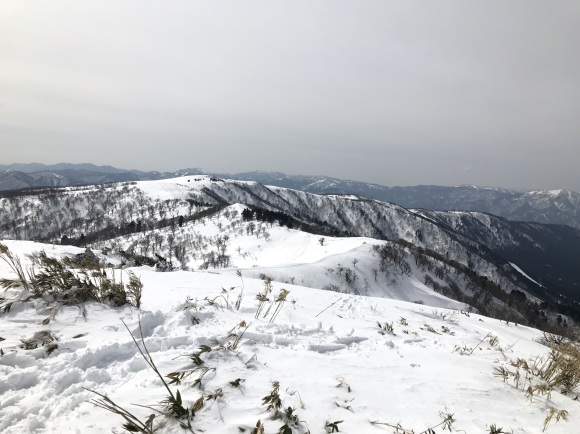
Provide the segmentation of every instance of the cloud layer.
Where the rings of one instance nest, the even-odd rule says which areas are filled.
[[[147,170],[171,170],[186,167],[202,167],[211,171],[278,170],[291,173],[320,174],[371,181],[391,185],[467,183],[522,188],[566,188],[580,191],[580,182],[575,172],[580,160],[579,145],[580,81],[580,6],[579,2],[499,1],[474,2],[316,1],[175,1],[57,0],[50,2],[0,2],[0,139],[3,162],[88,162]]]

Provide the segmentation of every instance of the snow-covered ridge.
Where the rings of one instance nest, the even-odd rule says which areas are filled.
[[[402,240],[416,247],[437,252],[489,279],[502,287],[505,292],[534,290],[533,282],[523,278],[509,266],[507,261],[489,254],[487,249],[495,251],[508,249],[526,251],[531,248],[554,257],[554,246],[545,241],[565,237],[562,242],[571,248],[578,235],[557,232],[558,228],[518,224],[483,213],[411,211],[396,205],[368,199],[338,195],[317,195],[287,188],[266,186],[250,181],[232,181],[205,175],[191,175],[170,179],[65,189],[62,193],[23,197],[16,208],[20,214],[15,218],[12,209],[15,200],[0,199],[0,228],[5,237],[32,239],[42,238],[61,243],[63,236],[74,239],[93,234],[101,242],[121,232],[130,233],[127,228],[132,227],[139,233],[149,234],[148,248],[159,243],[152,241],[152,230],[161,227],[165,228],[163,237],[173,236],[168,226],[177,224],[178,217],[194,222],[202,213],[211,212],[235,203],[281,213],[292,219],[295,228],[332,236],[357,236],[385,240]],[[568,274],[541,276],[543,282],[555,282],[560,288],[562,276],[572,290],[558,289],[557,294],[574,295],[574,271],[564,270]],[[526,263],[518,258],[508,258],[533,275],[537,270],[530,271]],[[549,273],[561,265],[547,257],[545,263],[550,263]],[[537,240],[538,233],[543,236],[543,240]],[[534,296],[545,296],[535,292]],[[559,304],[567,302],[558,299]]]
[[[320,194],[351,194],[396,203],[407,208],[421,208],[433,210],[456,210],[487,212],[513,220],[533,221],[542,223],[563,224],[580,229],[580,194],[571,191],[561,190],[522,192],[502,188],[467,185],[459,185],[451,187],[425,185],[402,187],[389,187],[382,185],[322,176],[290,175],[278,172],[257,171],[228,175],[213,174],[219,178],[255,181],[268,185],[290,188]],[[185,169],[170,173],[130,171],[104,166],[63,164],[51,166],[33,164],[29,165],[0,165],[13,171],[0,171],[0,190],[9,190],[29,187],[79,185],[167,178],[186,175],[209,174],[201,169]],[[45,179],[36,175],[39,171],[55,173],[62,177],[56,184],[53,178]]]
[[[430,210],[452,210],[475,211],[490,213],[513,220],[533,221],[543,223],[565,224],[580,229],[580,194],[564,190],[520,192],[503,188],[460,185],[451,187],[428,185],[391,187],[363,182],[319,176],[308,177],[304,176],[287,175],[271,182],[278,186],[288,187],[318,194],[336,193],[345,194],[354,194],[383,201],[395,203],[407,208],[422,208]],[[236,179],[253,180],[260,181],[264,176],[250,172],[232,176]]]

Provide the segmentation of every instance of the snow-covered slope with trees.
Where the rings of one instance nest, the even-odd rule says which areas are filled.
[[[391,187],[370,183],[320,176],[289,175],[277,172],[256,171],[227,175],[213,174],[218,177],[250,181],[318,194],[351,194],[387,202],[391,202],[407,208],[422,208],[432,210],[456,210],[486,212],[512,220],[531,221],[542,223],[563,224],[580,229],[580,195],[576,192],[564,190],[550,190],[530,191],[524,193],[506,189],[466,185],[456,186],[440,186],[426,185],[399,187]],[[164,179],[187,175],[210,174],[198,168],[179,170],[175,172],[147,172],[119,169],[108,166],[97,166],[90,164],[61,164],[53,165],[31,164],[0,165],[0,192],[28,188],[97,184],[114,182]]]
[[[463,219],[460,226],[452,224],[455,213],[447,215],[409,210],[392,204],[353,196],[319,195],[277,187],[268,187],[254,182],[234,181],[199,175],[162,180],[55,190],[0,199],[0,230],[4,237],[119,249],[146,257],[143,263],[162,260],[181,268],[221,268],[237,264],[231,260],[242,254],[235,243],[243,242],[243,235],[267,238],[269,228],[283,227],[313,234],[317,237],[364,237],[383,241],[383,247],[374,252],[379,264],[365,270],[361,278],[345,287],[338,284],[352,258],[342,262],[338,259],[323,259],[328,275],[335,276],[322,286],[362,294],[379,294],[372,288],[376,276],[373,269],[381,269],[382,274],[394,273],[389,266],[442,294],[474,306],[481,312],[537,325],[558,326],[578,317],[580,311],[574,301],[579,296],[572,273],[558,273],[560,266],[566,272],[571,269],[570,262],[552,263],[550,270],[530,269],[521,251],[553,249],[548,241],[560,236],[559,227],[521,225],[479,213],[476,218]],[[571,232],[562,241],[570,254],[580,250],[579,232],[568,227]],[[512,267],[513,262],[535,280],[527,279]],[[530,227],[546,236],[537,239],[531,236]],[[531,261],[543,260],[541,255],[532,257]],[[566,277],[563,289],[558,277]],[[211,220],[213,229],[203,227]],[[237,209],[229,209],[237,203],[243,205]],[[505,251],[512,255],[508,258],[502,256]],[[242,215],[247,206],[250,215]],[[220,213],[228,214],[222,222]]]
[[[468,185],[450,186],[418,185],[420,186],[391,187],[356,181],[320,176],[287,175],[282,173],[257,171],[231,175],[235,179],[255,181],[263,184],[295,189],[318,194],[354,194],[383,201],[395,203],[406,208],[422,208],[432,210],[456,210],[486,212],[512,220],[532,221],[540,223],[563,224],[580,229],[580,193],[564,190],[545,190],[521,192],[500,188],[485,187]]]

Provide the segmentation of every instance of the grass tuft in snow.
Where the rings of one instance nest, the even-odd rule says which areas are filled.
[[[255,316],[256,319],[258,319],[267,302],[270,302],[270,295],[273,290],[272,283],[272,279],[268,277],[265,277],[264,281],[264,287],[262,292],[256,295],[256,300],[258,300],[258,307]]]
[[[351,387],[342,376],[337,378],[338,383],[336,387],[344,387],[347,389],[348,393],[351,393],[352,390]]]
[[[244,283],[242,274],[240,270],[238,270],[240,269],[236,270],[236,275],[241,278],[242,285],[241,289],[236,300],[235,305],[235,311],[239,311],[243,297],[244,289]]]
[[[109,270],[91,254],[78,255],[74,258],[66,258],[60,259],[48,256],[44,251],[30,254],[31,264],[26,270],[22,264],[20,258],[12,254],[6,245],[0,243],[0,259],[7,263],[17,278],[0,278],[0,286],[7,290],[17,291],[10,300],[4,298],[0,299],[0,306],[5,312],[9,311],[15,302],[24,302],[35,299],[56,305],[49,316],[42,323],[46,325],[53,320],[61,306],[81,306],[86,302],[91,300],[114,306],[121,306],[128,303],[138,308],[140,308],[143,285],[141,281],[132,271],[128,271],[129,281],[125,286],[122,282],[116,282],[114,270]]]
[[[489,427],[489,433],[487,434],[507,434],[507,432],[502,429],[504,428],[500,427],[498,428],[495,424],[491,424]]]
[[[284,424],[278,429],[278,434],[292,434],[296,430],[302,430],[304,422],[300,420],[299,416],[295,413],[296,409],[290,406],[285,409],[283,413]],[[310,430],[305,433],[309,434]]]
[[[529,400],[533,401],[534,396],[541,395],[551,402],[552,391],[558,391],[564,395],[575,395],[574,400],[578,400],[578,394],[575,392],[580,385],[580,349],[577,343],[561,337],[545,333],[542,341],[551,348],[551,352],[545,357],[536,357],[528,361],[521,358],[517,358],[503,365],[493,367],[493,375],[525,393]],[[544,422],[543,430],[544,432],[552,421],[558,422],[562,420],[567,421],[569,412],[550,406]],[[493,341],[497,347],[496,339],[490,339],[490,345]]]
[[[120,416],[125,420],[125,423],[122,425],[124,429],[130,432],[137,432],[145,434],[153,434],[155,431],[153,427],[153,423],[156,416],[155,414],[151,414],[144,422],[122,407],[118,405],[108,397],[93,390],[85,389],[99,396],[99,398],[91,400],[92,404],[98,407]]]
[[[25,339],[21,339],[21,343],[20,347],[26,350],[30,350],[35,349],[41,346],[45,347],[46,351],[49,355],[58,348],[58,339],[52,331],[48,330],[43,330],[35,333],[31,338]]]
[[[262,404],[267,406],[267,411],[270,411],[273,419],[277,419],[280,414],[280,410],[282,406],[281,398],[279,392],[280,385],[278,381],[272,381],[272,389],[269,395],[262,398]]]
[[[454,351],[462,355],[467,355],[469,356],[473,354],[476,349],[480,347],[483,343],[487,341],[492,348],[500,352],[505,356],[505,352],[506,348],[502,348],[499,344],[499,338],[490,333],[483,337],[478,344],[473,347],[468,347],[465,345],[462,347],[458,345],[455,345]],[[451,334],[450,332],[443,329],[444,332]]]
[[[389,322],[384,322],[386,323],[382,324],[379,322],[377,322],[378,327],[379,327],[381,335],[382,334],[389,334],[395,336],[393,322],[387,323]]]
[[[267,409],[271,414],[271,418],[275,420],[276,419],[282,418],[284,423],[278,430],[278,434],[291,434],[296,430],[300,430],[300,432],[304,432],[304,426],[305,422],[300,420],[299,416],[295,413],[296,409],[290,406],[286,407],[282,412],[283,404],[279,393],[280,385],[278,381],[272,381],[272,389],[269,395],[262,398],[262,404],[267,405]],[[305,432],[309,434],[309,430]]]
[[[258,307],[255,316],[257,320],[265,309],[266,309],[262,317],[266,319],[274,307],[274,309],[268,321],[273,322],[280,312],[290,291],[282,288],[276,297],[270,298],[273,293],[272,279],[267,276],[263,279],[264,285],[263,292],[256,294],[256,300],[258,300]]]
[[[25,271],[23,266],[19,257],[12,254],[12,253],[6,245],[0,243],[0,258],[7,264],[17,277],[16,279],[6,279],[4,278],[0,279],[0,285],[7,289],[21,287],[30,292],[33,292],[32,283],[33,281],[30,275],[30,270]]]
[[[547,415],[544,421],[542,432],[545,432],[552,420],[555,419],[556,422],[560,421],[560,419],[567,421],[568,419],[568,412],[565,410],[558,410],[554,407],[550,407]]]
[[[149,406],[145,406],[168,418],[172,418],[177,420],[182,428],[187,429],[193,433],[191,421],[195,415],[195,409],[199,409],[203,403],[203,395],[201,405],[198,399],[190,408],[184,407],[180,391],[178,389],[174,394],[169,385],[174,383],[179,384],[179,379],[168,384],[158,369],[146,346],[142,328],[140,320],[139,323],[139,329],[141,341],[141,346],[124,321],[123,323],[139,352],[149,366],[161,381],[168,394],[166,398],[159,403],[162,409],[161,411]],[[130,432],[153,433],[155,430],[153,426],[153,422],[155,418],[155,414],[151,414],[147,420],[143,422],[126,410],[107,397],[93,390],[86,389],[100,397],[100,399],[92,400],[93,404],[110,412],[121,416],[126,422],[122,427]],[[171,374],[167,376],[171,378]]]
[[[262,420],[258,420],[255,427],[251,432],[251,434],[264,434],[264,427],[261,421]]]
[[[237,351],[241,343],[243,337],[250,325],[244,321],[242,321],[232,328],[228,333],[227,338],[225,342],[220,344],[218,348],[220,350],[233,351]]]
[[[343,420],[336,420],[338,421],[331,422],[327,421],[325,424],[325,429],[327,433],[331,433],[340,432],[338,425],[344,422]]]

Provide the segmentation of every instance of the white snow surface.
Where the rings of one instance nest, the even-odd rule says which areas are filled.
[[[275,281],[322,289],[332,286],[336,291],[356,293],[360,295],[377,296],[407,301],[420,301],[430,306],[460,309],[465,308],[464,304],[440,295],[424,284],[424,273],[417,269],[413,261],[409,259],[410,266],[412,271],[409,276],[394,273],[388,278],[382,273],[372,271],[378,268],[378,258],[373,252],[372,246],[386,242],[366,237],[334,237],[311,234],[281,226],[277,224],[270,225],[254,221],[257,236],[247,232],[248,222],[242,222],[241,214],[246,206],[239,204],[228,206],[226,212],[237,213],[237,218],[227,217],[225,212],[185,225],[176,235],[196,237],[202,235],[207,239],[220,236],[228,236],[226,252],[231,259],[230,268],[211,269],[216,273],[234,275],[241,269],[246,276],[257,278],[268,276]],[[131,245],[136,245],[135,251],[139,252],[141,241],[146,234],[142,233],[115,239],[125,249],[129,249]],[[356,281],[351,284],[347,284],[340,270],[348,267],[356,276]],[[198,269],[204,261],[198,253],[195,259],[188,259],[188,269]],[[160,192],[159,185],[151,184],[156,187],[155,192]],[[175,184],[169,183],[169,189],[173,189]],[[168,235],[170,229],[163,229]],[[162,254],[169,254],[165,249]]]
[[[86,389],[100,392],[144,421],[158,406],[169,394],[139,353],[129,332],[139,339],[140,320],[145,344],[162,375],[195,367],[188,356],[204,344],[217,349],[202,355],[203,367],[214,369],[203,378],[201,388],[193,385],[195,375],[170,388],[174,394],[179,390],[185,406],[190,406],[205,393],[206,401],[191,422],[194,433],[250,433],[260,419],[264,424],[266,433],[277,433],[284,421],[273,418],[261,400],[271,392],[273,380],[279,382],[283,408],[292,407],[302,422],[292,430],[296,433],[324,433],[326,422],[344,421],[338,425],[341,433],[390,433],[394,429],[370,421],[399,425],[418,433],[441,422],[440,411],[454,414],[456,432],[488,433],[490,424],[518,433],[540,433],[549,407],[568,410],[569,421],[550,424],[546,433],[575,433],[580,425],[580,403],[553,391],[550,399],[535,396],[530,403],[524,392],[492,376],[494,366],[509,366],[510,359],[545,356],[549,349],[536,341],[542,336],[537,330],[459,311],[391,299],[339,293],[273,281],[274,295],[284,288],[290,292],[277,317],[255,317],[258,304],[256,296],[264,287],[263,281],[248,277],[252,269],[243,269],[241,278],[229,269],[223,273],[180,271],[161,274],[146,266],[132,269],[145,283],[142,309],[131,307],[112,308],[98,303],[87,303],[85,317],[78,307],[61,307],[51,323],[42,325],[50,310],[34,303],[15,304],[9,312],[0,314],[0,347],[5,355],[0,356],[0,432],[8,434],[33,433],[121,433],[124,420],[90,403],[98,396]],[[363,248],[371,239],[328,239],[323,247],[314,239],[286,230],[287,237],[298,239],[276,245],[258,256],[273,272],[299,266],[312,268],[312,274],[322,271],[315,267],[329,256]],[[79,253],[81,249],[19,241],[3,242],[26,262],[24,255],[41,249],[54,256]],[[58,349],[48,355],[43,347],[29,351],[19,347],[20,340],[42,330],[51,330],[58,338]],[[241,321],[248,325],[236,350],[216,350],[231,339],[229,333],[239,334]],[[160,433],[187,433],[175,421],[158,416]],[[489,333],[498,338],[502,351],[485,340]],[[11,277],[7,265],[0,261],[0,277]],[[377,324],[393,324],[394,334],[383,332]],[[472,355],[460,355],[457,347],[475,348]],[[188,296],[197,307],[187,310],[182,309]],[[206,397],[220,388],[223,395],[214,400]],[[235,300],[244,291],[239,311],[235,307]],[[242,378],[240,388],[229,383]],[[398,288],[401,296],[408,288]],[[194,315],[200,324],[191,323]]]
[[[543,287],[543,285],[542,285],[528,275],[519,267],[515,264],[510,262],[510,264],[516,271],[529,280],[533,282],[539,286]]]

